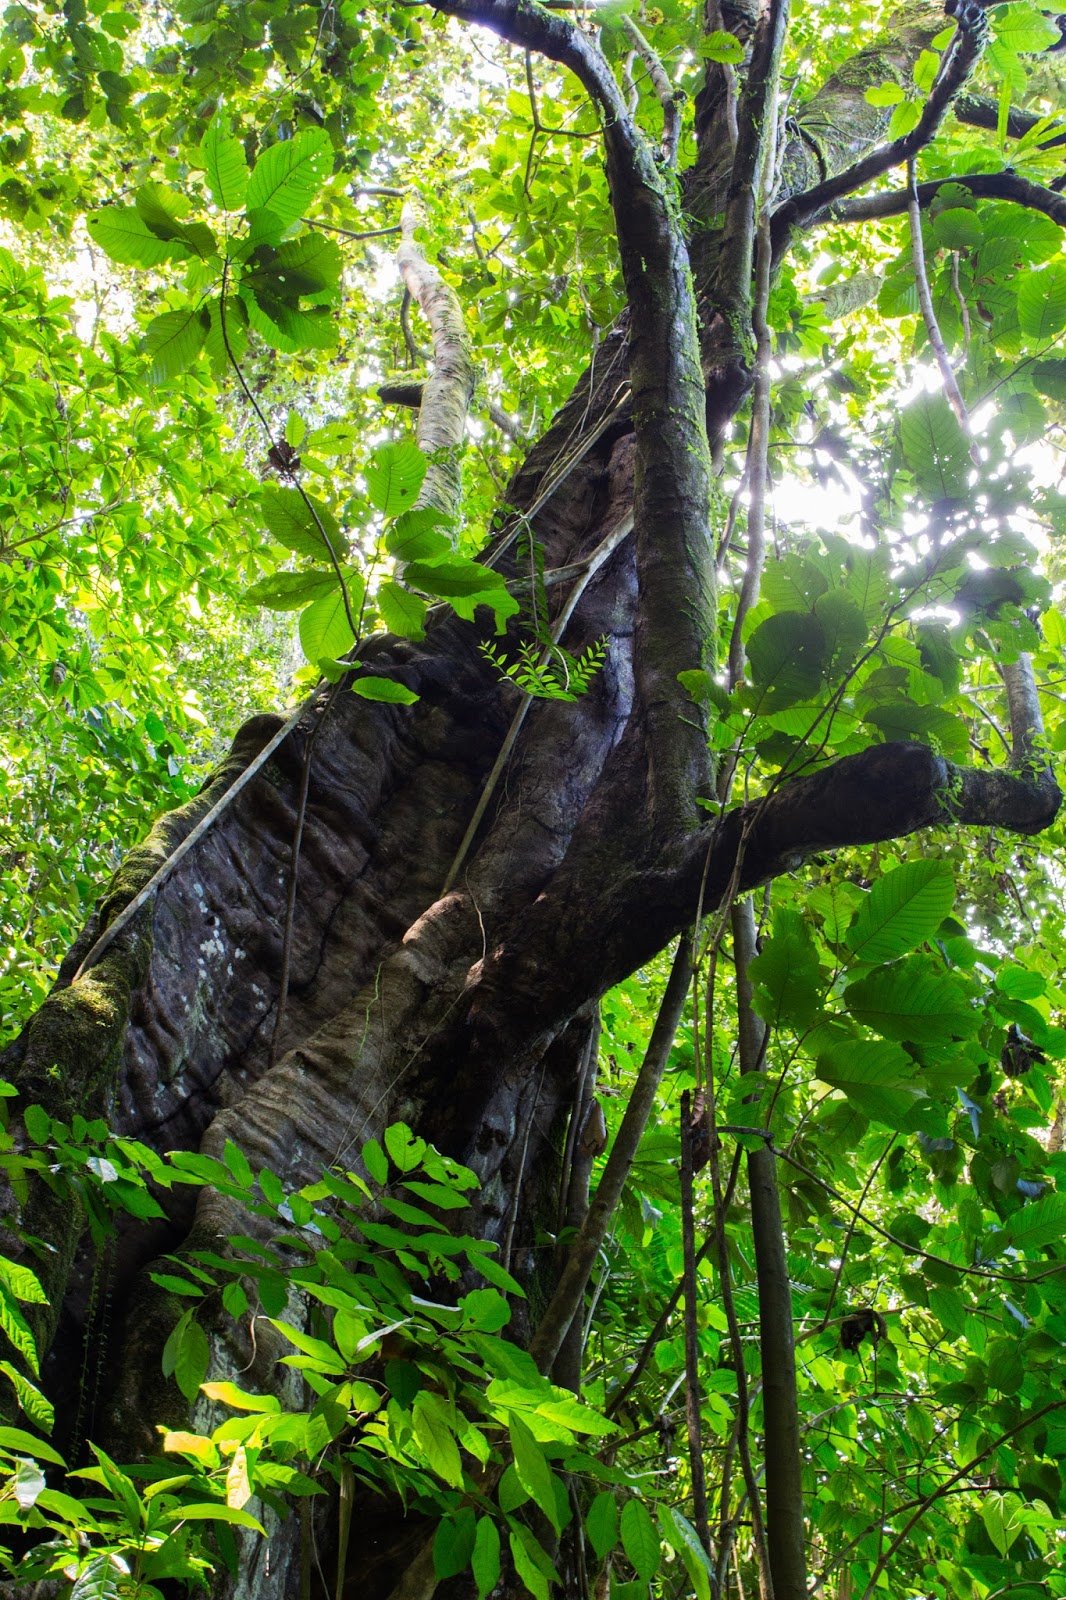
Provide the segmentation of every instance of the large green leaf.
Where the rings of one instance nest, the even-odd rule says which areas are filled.
[[[412,506],[424,479],[427,468],[425,456],[413,440],[406,439],[383,445],[376,450],[364,469],[370,503],[386,516],[396,517]]]
[[[500,1575],[500,1554],[501,1546],[499,1530],[491,1516],[481,1516],[478,1520],[475,1541],[471,1559],[471,1567],[477,1589],[478,1600],[486,1600],[496,1586]]]
[[[934,499],[957,499],[965,494],[968,476],[971,467],[968,442],[948,401],[940,392],[921,394],[904,409],[900,422],[901,442],[906,463],[914,475],[920,489]]]
[[[650,1515],[642,1500],[632,1497],[623,1506],[620,1522],[622,1544],[628,1559],[640,1578],[648,1581],[658,1569],[660,1560],[660,1538]]]
[[[244,207],[249,175],[243,144],[230,134],[228,121],[219,113],[215,114],[199,146],[199,159],[206,176],[208,191],[217,205],[225,211],[238,211]]]
[[[337,321],[327,307],[302,308],[270,295],[264,286],[258,294],[242,285],[239,295],[250,325],[271,348],[290,354],[301,350],[330,349],[337,341],[339,330]]]
[[[529,1429],[516,1412],[508,1414],[508,1427],[516,1472],[519,1481],[547,1518],[557,1534],[562,1532],[557,1509],[552,1472],[540,1446]]]
[[[764,942],[762,950],[750,964],[750,975],[755,988],[756,1006],[761,1016],[774,1027],[785,1021],[801,1027],[810,1022],[819,1009],[825,985],[816,950],[801,916],[794,910],[784,908],[775,915],[772,936]]]
[[[939,974],[918,957],[881,967],[849,985],[844,994],[845,1005],[856,1019],[887,1038],[923,1044],[943,1044],[974,1036],[980,1020],[979,1014],[971,1005],[967,991],[953,975]]]
[[[905,863],[886,873],[877,881],[864,901],[847,935],[847,947],[858,961],[873,963],[886,962],[913,949],[933,934],[953,905],[955,890],[954,876],[949,863],[935,860],[916,860]]]
[[[4,1285],[0,1282],[0,1328],[35,1376],[39,1375],[39,1363],[35,1341],[31,1329],[15,1301]]]
[[[992,26],[995,39],[1016,53],[1032,53],[1044,51],[1059,41],[1059,30],[1052,19],[1035,5],[1022,0],[1015,4],[997,4],[992,9]]]
[[[353,693],[367,700],[382,703],[408,705],[417,701],[419,697],[416,692],[394,679],[371,675],[356,677],[351,686]]]
[[[380,585],[375,598],[379,614],[386,628],[397,636],[418,641],[425,637],[424,621],[427,607],[425,601],[394,581],[388,580]]]
[[[820,1079],[843,1091],[851,1102],[864,1116],[894,1128],[906,1127],[917,1103],[925,1098],[918,1066],[898,1044],[885,1041],[852,1040],[832,1043],[818,1054],[817,1074]]]
[[[1038,1249],[1051,1244],[1062,1245],[1066,1239],[1066,1192],[1054,1192],[1028,1203],[1010,1217],[1006,1228],[1012,1242],[1018,1249]]]
[[[616,1496],[612,1490],[603,1490],[596,1494],[585,1516],[585,1525],[589,1540],[598,1558],[602,1560],[614,1546],[618,1537],[618,1514]]]
[[[551,1560],[531,1530],[520,1522],[509,1519],[510,1525],[509,1543],[516,1570],[527,1589],[539,1600],[548,1600],[550,1583],[558,1583],[559,1579]]]
[[[150,376],[153,384],[162,384],[188,369],[196,359],[203,347],[210,322],[205,313],[194,306],[185,309],[163,313],[151,321],[145,335],[145,349],[151,360]]]
[[[86,218],[86,226],[92,238],[112,260],[122,265],[146,268],[161,265],[166,262],[187,259],[193,252],[190,246],[179,238],[164,239],[151,230],[134,206],[107,206]]]
[[[352,648],[356,640],[349,621],[344,597],[338,584],[317,598],[300,614],[299,629],[301,645],[309,662],[317,663],[323,660],[336,660]]]
[[[415,1436],[432,1471],[445,1482],[455,1488],[461,1488],[463,1479],[460,1455],[446,1407],[439,1397],[426,1390],[420,1390],[414,1397],[412,1415]]]
[[[186,222],[189,204],[185,197],[159,183],[147,183],[138,190],[135,199],[136,210],[149,229],[161,239],[168,241],[177,241],[187,246],[191,252],[205,259],[216,253],[217,245],[210,228],[201,222]]]
[[[291,487],[268,485],[260,491],[259,503],[265,524],[272,537],[286,548],[322,563],[332,563],[331,552],[338,558],[347,552],[337,519],[324,503]]]
[[[250,604],[263,606],[276,610],[300,609],[309,602],[336,587],[336,577],[331,568],[327,571],[293,572],[278,572],[259,580],[246,591],[245,599]]]
[[[1057,261],[1024,276],[1018,287],[1018,307],[1019,323],[1023,332],[1032,338],[1042,341],[1051,341],[1066,324],[1066,262]]]
[[[404,576],[407,583],[433,596],[450,599],[480,596],[505,588],[504,579],[499,573],[465,557],[453,555],[433,562],[422,561],[412,562],[405,568]]]
[[[821,684],[828,655],[825,631],[821,623],[811,614],[785,610],[768,617],[755,629],[746,645],[754,685],[759,693],[760,709],[770,712],[811,697]]]
[[[476,1514],[472,1506],[464,1506],[457,1511],[441,1519],[438,1524],[433,1544],[433,1561],[435,1574],[439,1581],[444,1581],[464,1571],[469,1564],[474,1550],[476,1534]]]
[[[321,128],[303,129],[290,140],[279,141],[261,153],[249,178],[245,200],[246,212],[266,211],[285,229],[302,216],[332,166],[332,147],[328,136]]]

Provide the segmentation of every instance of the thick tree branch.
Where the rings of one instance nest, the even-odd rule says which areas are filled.
[[[835,202],[913,157],[933,139],[956,96],[973,71],[986,43],[988,27],[984,12],[971,0],[947,0],[945,12],[956,19],[958,29],[946,52],[917,125],[911,132],[880,146],[838,174],[787,201],[775,214],[773,225],[775,257],[782,252],[794,227],[807,225]]]
[[[952,176],[924,182],[916,186],[920,206],[926,206],[945,184],[959,185],[978,197],[1008,200],[1044,213],[1066,228],[1066,197],[1052,189],[1032,182],[1011,171],[997,173]],[[907,210],[908,194],[906,188],[841,201],[824,208],[819,214],[808,219],[809,225],[821,221],[846,222],[872,220],[899,214]]]
[[[738,136],[727,196],[724,233],[730,244],[719,265],[718,284],[720,299],[726,312],[741,311],[753,345],[755,337],[750,332],[753,269],[757,215],[762,197],[758,193],[761,175],[768,169],[767,150],[777,139],[776,109],[780,64],[789,18],[789,0],[771,0],[760,16],[753,40],[751,60],[737,112]]]
[[[957,766],[920,743],[891,742],[846,757],[813,774],[796,779],[760,800],[752,801],[729,813],[721,823],[711,856],[704,899],[707,906],[716,904],[730,883],[738,854],[742,852],[739,889],[749,889],[798,867],[810,854],[903,837],[933,825],[995,827],[1030,837],[1048,828],[1058,812],[1062,794],[1048,769],[980,770]],[[687,845],[692,887],[703,876],[707,839]]]
[[[422,387],[417,428],[418,444],[430,460],[417,503],[434,507],[454,518],[458,513],[461,495],[461,456],[468,408],[474,385],[474,370],[459,300],[436,268],[428,262],[414,236],[422,219],[418,209],[408,201],[402,211],[402,242],[395,258],[406,288],[421,309],[432,331],[434,371]]]
[[[999,109],[995,102],[978,95],[963,94],[958,97],[954,106],[955,116],[963,123],[996,132],[999,125]],[[1006,131],[1010,138],[1020,139],[1045,119],[1015,107],[1008,111]],[[1054,133],[1048,130],[1049,136],[1042,139],[1040,148],[1049,149],[1066,144],[1066,124],[1062,132]]]

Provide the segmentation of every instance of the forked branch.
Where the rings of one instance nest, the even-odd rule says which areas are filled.
[[[820,221],[831,206],[888,171],[912,158],[933,139],[956,96],[972,73],[982,53],[988,36],[988,23],[983,9],[972,0],[946,0],[945,12],[957,22],[957,31],[945,54],[918,123],[910,132],[878,147],[841,172],[788,200],[776,212],[773,223],[775,258],[783,252],[793,229]]]

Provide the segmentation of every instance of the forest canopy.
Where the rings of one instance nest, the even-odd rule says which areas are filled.
[[[0,1588],[104,1597],[661,1600],[1066,1598],[1066,1007],[1060,787],[1066,738],[1063,448],[1066,423],[1066,19],[1040,3],[572,0],[179,0],[18,0],[0,13],[0,1174]]]

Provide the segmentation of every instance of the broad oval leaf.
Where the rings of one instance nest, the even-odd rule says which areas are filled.
[[[421,641],[425,636],[424,621],[427,608],[425,601],[394,581],[388,580],[380,585],[375,597],[378,611],[382,621],[388,630],[399,637]]]
[[[640,1499],[630,1498],[623,1507],[620,1522],[622,1543],[627,1558],[640,1578],[648,1581],[658,1569],[660,1560],[660,1538],[648,1510]]]
[[[763,1019],[774,1026],[783,1021],[803,1026],[810,1022],[818,1010],[825,985],[816,950],[800,913],[783,907],[775,916],[772,936],[766,940],[760,954],[751,962],[750,973],[755,989],[756,1006]]]
[[[1052,339],[1066,324],[1066,263],[1054,262],[1039,270],[1029,273],[1021,280],[1018,290],[1018,309],[1019,323],[1023,332],[1032,338],[1043,341]]]
[[[476,1534],[476,1514],[472,1506],[464,1506],[439,1521],[433,1544],[433,1560],[435,1576],[442,1582],[463,1572],[470,1562],[474,1550]]]
[[[557,1534],[561,1532],[555,1497],[552,1472],[539,1444],[517,1413],[511,1412],[508,1417],[508,1426],[516,1471],[519,1481],[547,1518]]]
[[[813,696],[821,684],[828,653],[824,627],[813,615],[785,610],[768,617],[755,629],[747,643],[747,652],[754,684],[760,692],[759,709],[770,711]]]
[[[144,268],[158,266],[166,262],[186,259],[194,253],[188,244],[179,239],[163,239],[151,230],[135,207],[106,206],[86,219],[86,225],[91,238],[118,264]]]
[[[1025,1205],[1011,1216],[1007,1223],[1007,1232],[1012,1243],[1019,1249],[1038,1249],[1050,1244],[1061,1243],[1066,1237],[1066,1192],[1055,1191]]]
[[[151,360],[150,377],[152,384],[161,384],[187,370],[195,360],[203,347],[209,326],[209,318],[202,310],[191,307],[185,309],[166,312],[157,317],[150,323],[145,336],[145,349]]]
[[[259,502],[264,521],[272,537],[288,549],[321,562],[332,562],[331,551],[337,558],[347,551],[336,517],[322,502],[291,487],[269,485],[260,492]]]
[[[424,454],[413,440],[407,439],[389,443],[376,450],[364,468],[368,497],[372,505],[386,516],[395,517],[412,507],[425,476],[427,464]]]
[[[193,1317],[186,1324],[176,1350],[173,1375],[184,1397],[191,1403],[196,1400],[201,1384],[206,1376],[210,1359],[210,1349],[206,1333]]]
[[[965,494],[971,464],[968,443],[947,399],[941,393],[923,393],[910,403],[901,414],[900,430],[903,453],[919,487],[935,499],[957,499]]]
[[[846,946],[857,960],[877,964],[889,961],[915,948],[933,935],[954,904],[955,888],[954,875],[948,862],[933,860],[913,860],[905,863],[885,874],[875,883],[863,903],[847,935]]]
[[[595,1496],[585,1516],[585,1525],[589,1540],[598,1558],[602,1560],[614,1546],[618,1537],[618,1512],[614,1491],[602,1490]]]
[[[879,968],[848,986],[843,997],[848,1010],[860,1022],[887,1038],[922,1044],[943,1044],[974,1036],[980,1021],[979,1013],[971,1006],[967,992],[954,976],[929,971],[919,958]]]
[[[478,1520],[471,1565],[479,1600],[486,1600],[500,1578],[500,1556],[501,1544],[499,1531],[492,1517],[482,1516]]]
[[[351,686],[352,692],[367,700],[384,703],[406,705],[418,701],[418,694],[395,680],[377,676],[364,676],[354,680]]]
[[[355,645],[355,635],[350,624],[344,596],[339,586],[336,585],[311,603],[301,614],[299,622],[299,634],[301,645],[309,662],[316,663],[324,659],[336,660]]]
[[[282,570],[256,581],[245,593],[244,598],[249,605],[259,605],[275,610],[296,610],[336,587],[336,577],[332,569],[328,571],[292,572]]]
[[[412,1410],[414,1433],[431,1470],[446,1483],[457,1489],[462,1487],[463,1478],[461,1461],[455,1437],[448,1423],[445,1407],[438,1397],[425,1390],[421,1390],[415,1395]]]
[[[230,133],[228,122],[216,112],[199,146],[199,159],[206,176],[208,190],[213,200],[224,211],[236,211],[242,209],[245,203],[249,175],[243,144]]]
[[[328,135],[320,128],[302,130],[289,140],[279,141],[261,153],[248,181],[245,203],[247,212],[266,210],[284,229],[299,219],[332,166],[332,148]]]

